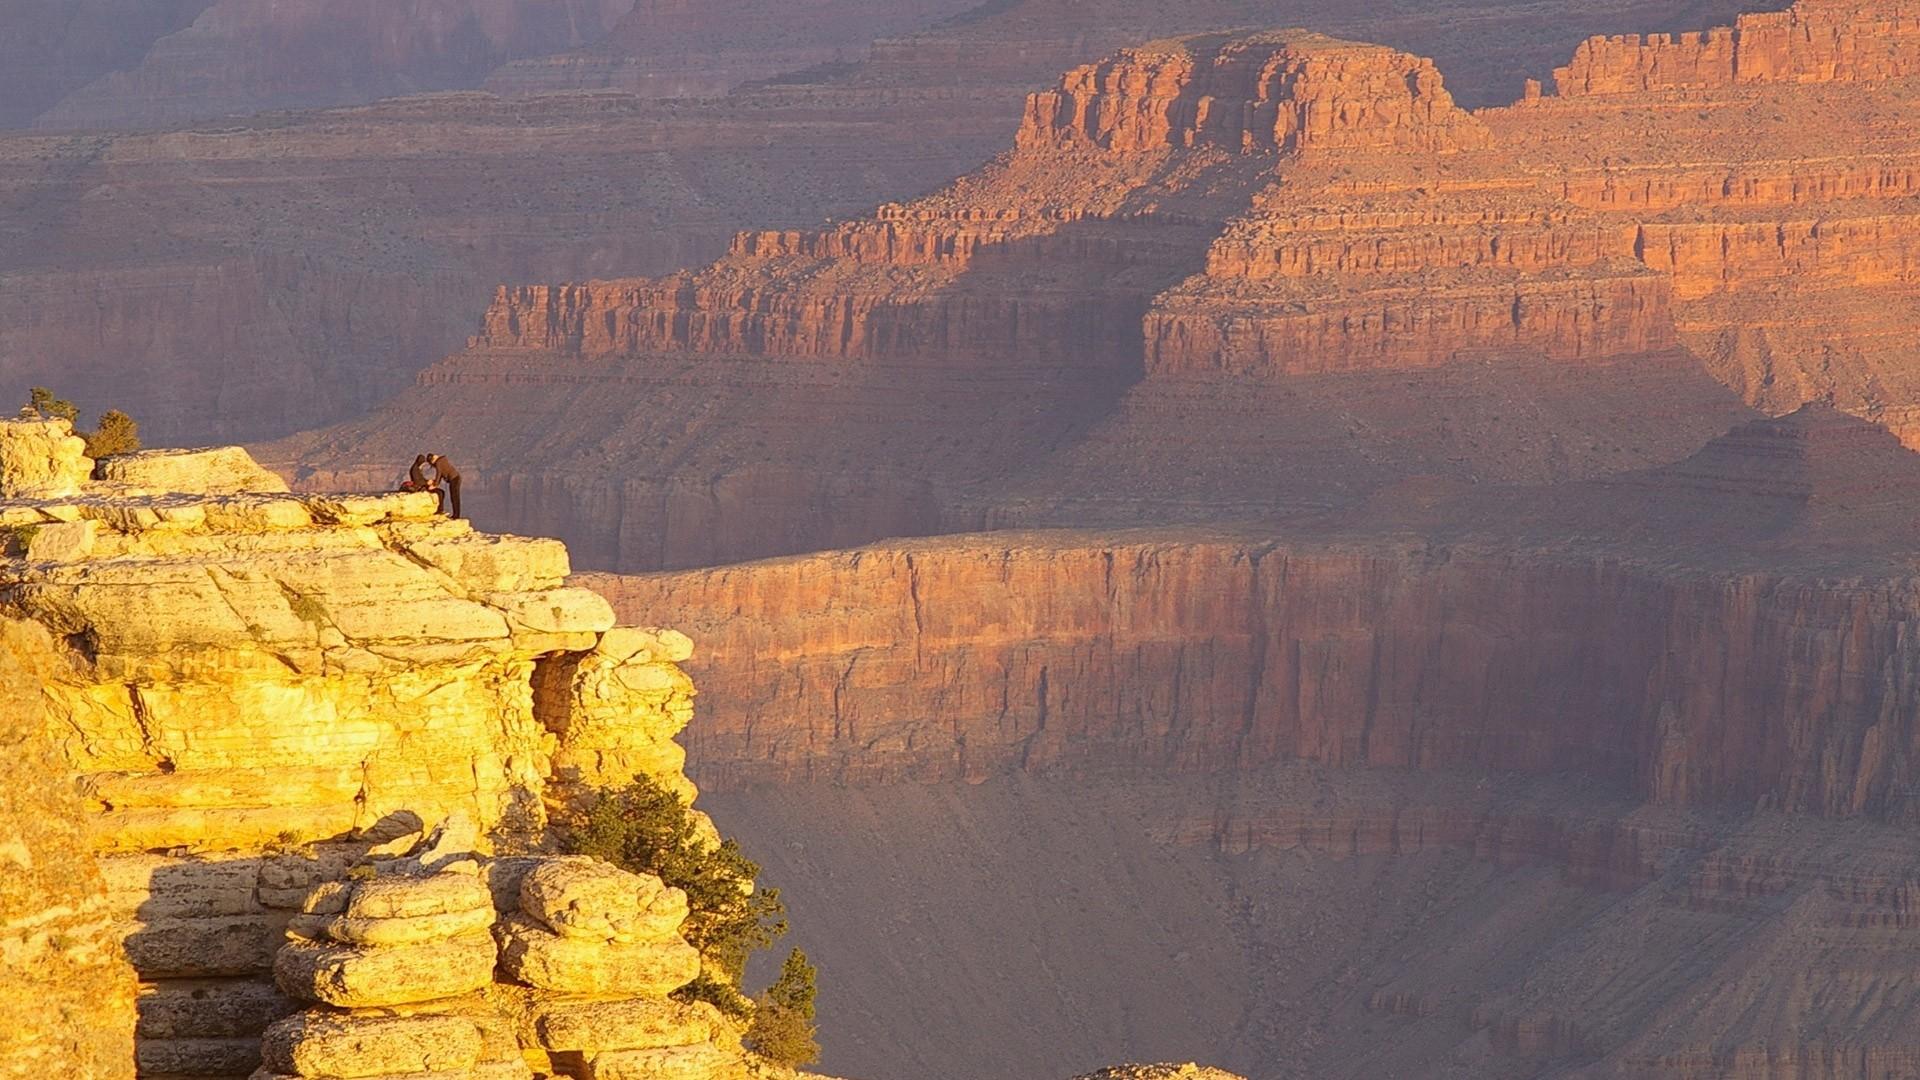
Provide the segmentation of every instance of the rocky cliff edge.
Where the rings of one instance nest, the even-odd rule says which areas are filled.
[[[567,585],[568,553],[558,541],[481,534],[440,514],[432,494],[295,495],[238,448],[140,453],[93,463],[65,420],[0,421],[0,637],[30,699],[7,712],[29,768],[0,828],[0,855],[25,868],[22,896],[0,891],[0,947],[26,970],[59,974],[59,1008],[16,1029],[22,1061],[99,1065],[88,1075],[202,1076],[285,1075],[360,1076],[402,1060],[427,1061],[434,1076],[553,1074],[732,1076],[745,1067],[736,1030],[665,998],[700,967],[678,932],[686,901],[651,877],[600,889],[648,918],[650,938],[632,941],[542,923],[517,884],[541,869],[549,812],[643,774],[692,798],[676,736],[692,715],[693,685],[679,667],[692,644],[674,631],[618,626],[605,598]],[[648,981],[597,985],[624,964],[648,971]],[[477,898],[448,907],[443,894]]]

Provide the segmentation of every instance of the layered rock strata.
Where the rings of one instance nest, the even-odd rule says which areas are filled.
[[[1786,11],[1742,15],[1732,27],[1690,33],[1616,36],[1593,39],[1582,45],[1569,64],[1553,72],[1556,91],[1563,96],[1589,96],[1654,91],[1707,89],[1754,83],[1787,82],[1872,82],[1920,74],[1920,8],[1903,0],[1870,4],[1859,0],[1802,0]]]
[[[373,422],[276,446],[274,455],[321,485],[369,475],[368,450],[439,438],[501,386],[530,403],[511,440],[469,438],[451,448],[487,473],[479,512],[566,532],[594,564],[636,569],[687,565],[983,526],[1106,523],[1149,506],[1153,521],[1236,520],[1346,502],[1414,476],[1559,480],[1687,453],[1738,411],[1694,386],[1702,368],[1745,404],[1777,413],[1820,399],[1909,432],[1920,385],[1905,362],[1904,327],[1915,314],[1912,195],[1920,134],[1906,119],[1907,76],[1869,64],[1867,83],[1814,62],[1788,79],[1598,95],[1543,95],[1472,114],[1454,105],[1428,65],[1399,52],[1298,32],[1198,35],[1131,48],[1034,96],[1013,150],[938,193],[817,231],[746,231],[715,265],[671,278],[505,287],[466,351],[441,362]],[[1344,440],[1359,459],[1280,501],[1260,487],[1296,461],[1217,415],[1274,433],[1316,429],[1315,446]],[[1606,431],[1682,397],[1717,417],[1637,462],[1605,450]],[[1814,3],[1773,18],[1838,34],[1841,7]],[[1250,454],[1272,467],[1216,484],[1207,461]],[[1463,384],[1496,398],[1468,406]]]
[[[1124,45],[1218,27],[1290,23],[1433,54],[1455,88],[1478,104],[1512,99],[1523,71],[1547,71],[1588,34],[1670,27],[1678,16],[1665,0],[1451,4],[1445,11],[1261,0],[1015,2],[982,7],[935,30],[877,43],[869,60],[771,80],[789,47],[810,48],[808,26],[849,44],[848,62],[915,11],[932,20],[937,4],[783,3],[770,53],[729,55],[729,43],[768,39],[755,21],[772,9],[762,0],[719,5],[639,4],[623,23],[647,72],[703,63],[701,40],[720,43],[726,79],[766,80],[723,98],[650,104],[623,90],[503,99],[470,92],[425,94],[364,108],[228,120],[167,134],[51,133],[0,138],[0,390],[62,385],[90,408],[119,407],[140,418],[150,440],[181,442],[274,438],[371,409],[469,337],[498,284],[665,274],[719,257],[736,229],[793,229],[927,191],[994,154],[1020,122],[1025,94]],[[189,26],[210,0],[150,0],[134,15],[116,0],[29,0],[0,46],[0,107],[42,112],[82,82],[135,66],[156,40]],[[162,83],[156,100],[92,99],[131,113],[167,107],[169,71],[271,83],[303,76],[345,54],[323,50],[277,68],[266,58],[286,55],[262,4],[221,2],[220,25],[179,36],[133,81]],[[480,35],[432,22],[344,57],[356,74],[383,77],[434,40],[563,40],[606,4],[489,2]],[[293,44],[329,40],[313,14],[337,15],[344,35],[393,21],[348,3],[282,4]],[[1735,0],[1695,0],[1688,18],[1731,17]],[[573,53],[529,60],[591,70],[596,56]],[[546,25],[497,22],[501,12],[555,12]],[[457,68],[494,49],[424,54]],[[220,49],[248,53],[229,65]]]
[[[81,792],[86,849],[101,854],[106,915],[141,981],[136,1055],[144,1075],[234,1076],[258,1065],[260,1030],[292,1007],[269,982],[278,936],[290,926],[307,941],[285,955],[281,981],[311,999],[372,1008],[388,985],[424,994],[430,983],[398,977],[419,967],[447,976],[429,987],[441,998],[491,984],[494,908],[476,877],[432,879],[465,894],[428,911],[378,909],[384,884],[358,887],[354,908],[301,910],[314,886],[339,878],[372,848],[444,819],[470,820],[479,852],[537,843],[550,811],[642,773],[691,797],[672,738],[689,719],[692,688],[671,657],[689,655],[686,639],[667,631],[619,628],[605,599],[567,584],[568,556],[559,542],[482,534],[438,515],[432,495],[294,495],[237,449],[146,452],[93,464],[66,452],[77,442],[64,421],[0,422],[0,475],[33,480],[0,501],[0,615],[50,634],[61,662],[48,666],[39,691],[62,766]]]
[[[927,27],[978,6],[970,0],[922,0],[850,3],[845,0],[801,0],[775,4],[762,0],[732,0],[722,5],[690,3],[686,0],[638,0],[600,42],[553,54],[514,60],[488,75],[485,88],[505,95],[584,90],[618,90],[649,97],[704,97],[724,94],[746,84],[770,80],[819,65],[850,65],[865,59],[874,41]]]
[[[675,1002],[667,996],[699,973],[699,957],[678,933],[688,911],[685,894],[648,875],[632,874],[583,856],[498,859],[446,851],[447,842],[438,837],[418,855],[363,860],[341,881],[323,882],[310,892],[274,963],[280,988],[310,1007],[267,1028],[258,1080],[280,1077],[373,1077],[399,1073],[498,1080],[538,1075],[597,1080],[616,1077],[736,1077],[747,1067],[737,1029],[708,1004]]]
[[[1920,459],[1883,430],[1825,409],[1741,428],[1673,467],[1518,496],[1468,498],[1425,519],[1329,524],[1279,533],[1007,534],[912,542],[679,574],[589,579],[624,609],[667,613],[705,641],[702,683],[717,705],[691,746],[697,774],[720,785],[799,781],[898,782],[1121,766],[1146,770],[1240,771],[1301,759],[1333,766],[1578,773],[1670,805],[1755,804],[1814,814],[1910,821],[1917,663],[1908,638],[1916,615],[1905,553],[1920,536],[1911,500],[1920,487]]]
[[[1455,106],[1431,60],[1312,35],[1241,36],[1212,49],[1202,38],[1124,50],[1113,58],[1069,73],[1058,90],[1031,95],[1016,145],[1028,149],[1045,147],[1135,151],[1169,147],[1221,146],[1235,151],[1259,149],[1303,153],[1376,150],[1433,153],[1488,146],[1487,132]]]

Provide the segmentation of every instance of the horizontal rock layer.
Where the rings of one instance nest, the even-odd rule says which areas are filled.
[[[1581,46],[1570,63],[1553,74],[1558,93],[1564,97],[1707,88],[1762,82],[1857,82],[1895,78],[1920,72],[1920,8],[1905,0],[1866,3],[1861,0],[1801,0],[1787,11],[1741,15],[1733,27],[1693,33],[1615,36],[1592,39]]]
[[[687,573],[593,580],[623,608],[669,614],[706,643],[698,673],[713,711],[690,745],[695,775],[722,786],[822,778],[855,783],[1125,767],[1153,770],[1252,770],[1290,759],[1350,765],[1585,774],[1671,805],[1763,804],[1793,811],[1909,820],[1918,809],[1908,794],[1920,658],[1909,646],[1915,591],[1904,579],[1839,588],[1788,575],[1667,571],[1609,559],[1388,544],[1249,543],[1201,538],[1115,542],[1063,535],[1012,539],[968,538]]]
[[[1088,147],[1115,152],[1212,145],[1238,151],[1266,149],[1292,153],[1351,150],[1447,151],[1488,144],[1488,133],[1453,103],[1431,61],[1375,46],[1359,46],[1305,33],[1292,36],[1230,38],[1214,48],[1204,39],[1186,39],[1164,49],[1150,46],[1122,51],[1116,58],[1069,72],[1059,90],[1032,95],[1016,144],[1022,147]]]

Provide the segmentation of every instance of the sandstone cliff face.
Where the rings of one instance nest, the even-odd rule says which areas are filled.
[[[1898,78],[1920,72],[1920,9],[1902,0],[1872,4],[1858,0],[1801,0],[1787,11],[1742,15],[1732,27],[1692,33],[1597,37],[1583,44],[1569,64],[1553,73],[1557,92],[1566,97],[1661,91],[1705,89],[1764,82],[1862,82]]]
[[[0,741],[10,766],[9,781],[0,797],[0,858],[5,864],[4,884],[0,884],[0,955],[13,988],[0,1008],[0,1074],[25,1079],[62,1073],[102,1080],[128,1080],[135,1074],[131,1044],[135,1024],[134,973],[125,958],[96,861],[87,853],[83,809],[72,793],[67,766],[36,690],[40,682],[53,674],[60,662],[58,646],[42,628],[10,620],[0,620]]]
[[[746,88],[724,99],[647,105],[623,91],[503,102],[488,95],[429,93],[371,108],[231,121],[185,134],[49,134],[0,138],[0,343],[0,389],[64,384],[90,408],[120,407],[141,418],[151,440],[182,443],[274,438],[371,409],[470,336],[498,284],[666,274],[720,257],[736,230],[794,229],[928,191],[1006,147],[1030,91],[1128,44],[1226,26],[1291,24],[1434,55],[1456,94],[1476,105],[1512,100],[1520,71],[1548,69],[1588,35],[1671,25],[1680,16],[1666,0],[1565,0],[1522,6],[1481,0],[1436,11],[1264,0],[1201,0],[1177,5],[1129,0],[1021,0],[973,11],[940,27],[883,42],[867,61]],[[0,81],[51,67],[66,80],[67,32],[89,49],[133,35],[112,60],[79,65],[81,80],[133,65],[157,37],[186,27],[209,3],[142,2],[133,14],[118,0],[34,0],[1,49]],[[758,33],[747,19],[765,7],[647,4],[621,21],[647,36],[648,71],[701,49],[644,28],[665,25],[721,41],[728,78],[772,76],[788,43],[787,21],[819,16],[832,33],[895,33],[906,11],[938,17],[929,5],[783,4],[773,53],[733,56],[724,42]],[[180,76],[252,78],[254,62],[228,63],[220,48],[250,48],[262,26],[247,9],[230,38],[194,37],[214,54],[174,55]],[[1695,0],[1687,19],[1731,18],[1735,0]],[[339,4],[349,32],[387,17]],[[393,41],[402,52],[450,28],[437,24]],[[258,76],[265,84],[308,71],[305,58]],[[590,13],[589,6],[540,2],[511,10]],[[579,51],[528,60],[532,67],[586,56]],[[534,37],[572,26],[558,13]],[[299,19],[321,7],[280,4]],[[0,109],[29,101],[9,88]],[[138,111],[152,103],[115,99],[111,104]],[[285,55],[273,39],[259,53]]]
[[[1100,543],[1069,535],[1021,540],[970,538],[665,576],[592,580],[629,610],[669,611],[707,644],[699,674],[716,717],[691,742],[697,775],[721,786],[816,779],[857,783],[983,777],[1011,770],[1253,770],[1291,759],[1350,766],[1578,772],[1675,805],[1762,802],[1795,811],[1911,819],[1916,663],[1906,644],[1915,615],[1910,581],[1839,590],[1764,574],[1690,577],[1615,563],[1378,545],[1251,544],[1207,539]]]
[[[1910,499],[1920,487],[1920,459],[1884,430],[1820,406],[1743,426],[1676,465],[1529,493],[1468,498],[1417,527],[1381,523],[1289,530],[1270,540],[1196,532],[1102,541],[1074,531],[922,541],[695,572],[592,580],[628,610],[669,612],[707,645],[703,684],[719,703],[692,747],[698,772],[717,781],[954,779],[1123,765],[1149,770],[1246,771],[1297,759],[1329,765],[1582,774],[1666,805],[1760,804],[1793,812],[1911,820],[1920,658],[1909,646],[1916,598],[1906,554],[1920,538]]]
[[[101,854],[106,889],[73,915],[77,925],[97,912],[142,979],[136,1053],[143,1074],[240,1075],[258,1065],[261,1028],[291,1008],[266,980],[280,933],[297,917],[308,889],[341,874],[372,847],[441,821],[469,821],[480,852],[538,843],[549,811],[643,773],[692,796],[673,737],[691,716],[692,685],[676,665],[691,645],[675,633],[618,627],[604,598],[563,584],[570,565],[559,542],[482,534],[437,514],[433,495],[295,496],[240,451],[150,452],[109,460],[93,481],[85,458],[55,456],[71,433],[64,421],[0,423],[0,476],[22,475],[29,460],[65,482],[6,492],[0,523],[8,549],[0,570],[0,612],[49,633],[61,660],[42,669],[39,690],[60,769],[78,783],[86,850]],[[79,965],[96,947],[90,940],[71,957]]]
[[[1235,150],[1274,150],[1291,153],[1350,150],[1447,151],[1488,144],[1488,134],[1453,102],[1431,60],[1308,34],[1270,38],[1241,36],[1210,50],[1200,38],[1125,50],[1112,59],[1068,73],[1059,90],[1031,95],[1016,145],[1023,147],[1084,147],[1119,152],[1177,146],[1220,146]]]
[[[1189,37],[1068,74],[1059,91],[1032,96],[1014,155],[936,195],[821,234],[757,233],[738,237],[727,259],[699,273],[658,281],[502,290],[472,344],[477,349],[546,349],[586,356],[683,352],[795,359],[1004,364],[1037,356],[1130,369],[1141,354],[1140,323],[1155,295],[1199,267],[1209,243],[1286,158],[1345,152],[1438,154],[1488,144],[1488,133],[1448,97],[1431,63],[1390,50],[1300,33]]]
[[[1430,61],[1302,32],[1195,36],[1134,48],[1069,73],[1055,90],[1032,95],[1012,154],[937,195],[817,234],[743,233],[719,264],[675,279],[501,291],[473,348],[547,349],[581,357],[679,353],[817,360],[1027,363],[1037,354],[1180,377],[1409,369],[1512,353],[1586,363],[1689,345],[1757,406],[1788,409],[1810,398],[1814,372],[1759,372],[1728,338],[1789,306],[1797,313],[1763,345],[1772,353],[1819,350],[1846,356],[1826,389],[1850,408],[1875,411],[1918,395],[1872,313],[1912,304],[1914,220],[1904,205],[1920,133],[1834,84],[1859,79],[1897,98],[1905,69],[1859,56],[1898,55],[1909,17],[1817,1],[1694,41],[1737,41],[1770,26],[1796,41],[1833,38],[1847,62],[1809,59],[1775,77],[1703,84],[1701,111],[1657,108],[1662,85],[1634,86],[1631,105],[1567,94],[1473,115],[1457,109]],[[1817,165],[1847,159],[1839,144],[1871,138],[1880,161]]]

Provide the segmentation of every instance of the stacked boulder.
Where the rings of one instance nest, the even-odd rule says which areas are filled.
[[[476,861],[463,858],[435,872],[408,860],[362,863],[349,881],[324,883],[313,890],[288,928],[289,941],[275,957],[275,979],[284,994],[314,1006],[272,1025],[263,1037],[263,1065],[254,1080],[297,1077],[350,1079],[405,1074],[412,1080],[510,1080],[531,1075],[509,1024],[483,996],[493,982],[496,954],[491,929],[496,916],[491,893]]]
[[[703,1080],[736,1075],[743,1062],[737,1035],[712,1005],[674,1001],[667,996],[700,975],[700,956],[679,933],[689,911],[685,894],[650,875],[629,873],[590,857],[566,856],[533,860],[511,893],[512,911],[496,927],[502,974],[519,984],[513,1009],[521,1042],[552,1071],[591,1080]]]
[[[0,421],[0,499],[56,499],[74,495],[84,487],[92,475],[95,462],[86,456],[86,442],[74,433],[71,423],[62,419],[45,419],[36,417]]]

